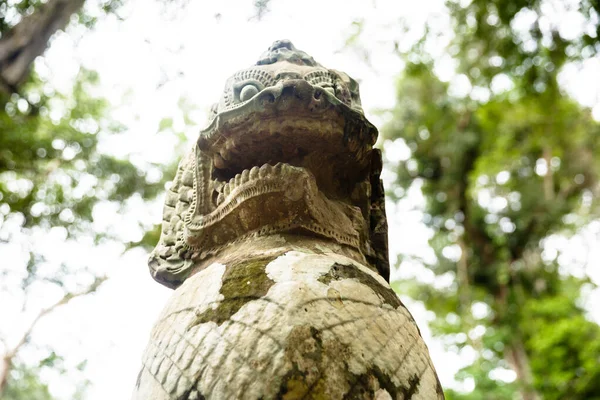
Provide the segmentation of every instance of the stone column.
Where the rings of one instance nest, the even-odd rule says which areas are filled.
[[[363,117],[357,83],[342,72],[326,69],[287,41],[276,41],[254,66],[236,73],[226,84],[224,95],[194,148],[182,162],[166,199],[162,236],[149,261],[154,279],[176,289],[152,332],[135,389],[135,399],[443,399],[443,393],[425,345],[413,318],[387,283],[389,270],[383,188],[380,179],[381,153],[373,147],[378,131]]]

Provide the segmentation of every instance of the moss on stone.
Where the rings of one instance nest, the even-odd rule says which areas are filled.
[[[421,378],[415,375],[404,385],[396,386],[392,380],[391,376],[383,371],[377,366],[369,366],[363,374],[357,375],[349,371],[347,360],[349,356],[348,349],[337,340],[324,340],[322,332],[311,326],[295,326],[287,337],[285,352],[286,360],[291,367],[283,377],[277,398],[289,400],[294,399],[318,399],[341,398],[348,400],[362,400],[373,399],[378,390],[385,389],[394,398],[411,399],[417,391]]]
[[[406,386],[397,387],[392,381],[389,375],[385,373],[377,366],[372,366],[365,371],[365,373],[358,375],[354,375],[354,382],[351,388],[344,397],[345,400],[372,399],[378,389],[384,389],[390,394],[393,399],[400,398],[406,400],[410,400],[417,393],[420,380],[419,375],[413,375],[406,384]]]
[[[265,270],[266,266],[277,257],[257,259],[245,261],[228,266],[223,276],[220,292],[224,298],[215,309],[210,308],[199,315],[192,326],[212,321],[220,325],[236,313],[244,304],[262,297],[267,293],[269,289],[274,283],[268,276]]]
[[[386,390],[394,399],[397,398],[398,390],[393,383],[390,377],[381,371],[377,366],[373,366],[365,371],[365,373],[358,375],[354,375],[354,382],[350,390],[344,397],[345,400],[366,399],[373,398],[376,391],[381,388]]]
[[[420,377],[416,374],[409,378],[408,385],[404,387],[402,387],[401,392],[403,394],[403,398],[406,400],[410,400],[413,396],[418,390],[419,385],[420,381]]]
[[[291,364],[291,369],[284,375],[277,398],[286,399],[306,399],[325,400],[331,398],[330,391],[336,388],[331,388],[327,383],[328,375],[338,373],[329,365],[334,359],[345,372],[345,359],[347,351],[340,342],[324,342],[320,331],[314,327],[305,325],[294,327],[287,338],[285,352],[287,361]]]
[[[395,308],[401,306],[402,304],[396,294],[391,288],[381,285],[374,277],[367,273],[360,270],[359,268],[352,264],[342,265],[344,264],[335,263],[327,274],[322,275],[318,280],[320,282],[328,285],[331,281],[335,281],[345,279],[355,279],[372,289],[376,293],[383,299],[384,303],[388,304]]]

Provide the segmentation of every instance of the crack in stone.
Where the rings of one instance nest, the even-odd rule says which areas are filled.
[[[385,304],[388,304],[394,308],[402,306],[401,301],[392,289],[382,286],[374,277],[367,273],[360,270],[359,268],[352,264],[342,265],[344,264],[335,263],[328,273],[321,276],[318,280],[320,283],[328,284],[333,281],[338,281],[344,279],[355,279],[369,287],[378,294]]]

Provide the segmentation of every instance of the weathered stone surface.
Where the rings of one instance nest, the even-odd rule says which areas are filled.
[[[152,393],[153,398],[175,399],[184,398],[193,390],[208,398],[289,399],[309,398],[340,399],[344,398],[369,399],[382,389],[395,399],[438,399],[441,391],[432,365],[413,319],[383,279],[369,268],[343,256],[328,252],[317,254],[309,252],[289,251],[269,261],[264,259],[253,264],[246,275],[230,273],[248,266],[245,262],[224,265],[215,263],[187,279],[167,306],[153,332],[140,378],[140,393]],[[268,288],[262,296],[247,293],[259,293]],[[347,275],[338,271],[353,271]]]
[[[275,42],[253,67],[236,73],[227,83],[222,98],[193,150],[182,160],[165,202],[162,237],[149,262],[154,279],[176,289],[152,332],[135,389],[134,399],[437,399],[444,397],[424,343],[413,319],[388,284],[387,226],[385,215],[380,152],[373,148],[378,131],[363,117],[357,83],[344,73],[324,68],[287,41]]]

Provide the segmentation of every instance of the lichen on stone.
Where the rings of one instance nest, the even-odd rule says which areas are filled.
[[[245,304],[249,302],[265,296],[269,289],[274,283],[267,275],[264,268],[277,257],[268,257],[270,258],[255,259],[241,262],[228,266],[223,276],[220,292],[223,296],[223,300],[220,301],[216,307],[210,308],[198,315],[196,320],[188,328],[200,324],[208,322],[214,322],[219,325],[228,320]]]
[[[326,339],[321,331],[312,326],[304,325],[294,327],[287,338],[285,352],[286,361],[291,365],[287,373],[283,376],[281,386],[276,398],[289,399],[323,399],[340,398],[348,388],[347,379],[350,375],[346,367],[346,360],[350,355],[350,351],[347,346],[336,340]]]
[[[353,383],[350,389],[343,398],[344,400],[365,399],[370,399],[374,398],[375,394],[378,390],[383,389],[389,393],[393,399],[398,398],[398,394],[403,392],[399,390],[393,382],[389,375],[385,373],[377,366],[372,366],[365,371],[365,373],[358,375],[354,375]],[[411,397],[401,397],[405,400],[409,400]]]

